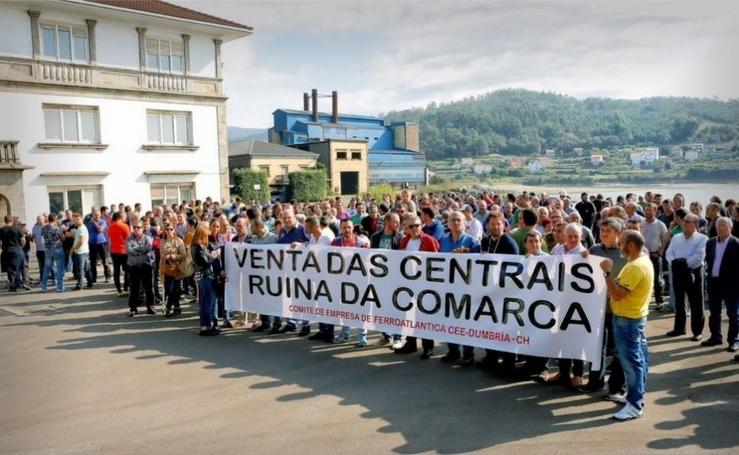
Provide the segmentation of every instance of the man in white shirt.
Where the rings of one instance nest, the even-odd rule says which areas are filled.
[[[465,232],[474,238],[476,242],[480,242],[482,238],[483,234],[483,229],[482,225],[478,220],[473,217],[473,208],[469,205],[465,205],[463,209],[464,216],[466,221],[466,228]]]
[[[335,237],[334,233],[329,227],[330,221],[327,217],[323,216],[319,219],[318,217],[312,216],[306,219],[305,224],[306,230],[310,236],[308,243],[308,245],[320,245],[327,246],[331,244]]]
[[[700,218],[690,212],[683,219],[683,232],[673,237],[665,255],[671,270],[675,300],[675,318],[673,330],[668,332],[666,336],[677,336],[685,334],[686,317],[685,300],[687,296],[691,311],[691,330],[693,334],[692,341],[701,341],[704,324],[703,291],[703,263],[706,253],[707,237],[697,231]]]

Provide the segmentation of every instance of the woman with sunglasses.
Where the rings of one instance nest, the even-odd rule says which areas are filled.
[[[165,317],[177,316],[181,314],[180,301],[180,280],[186,277],[187,273],[183,273],[186,269],[187,254],[183,240],[177,234],[173,225],[169,223],[164,225],[163,236],[160,247],[160,261],[159,272],[163,275],[164,289],[164,295],[166,303]]]

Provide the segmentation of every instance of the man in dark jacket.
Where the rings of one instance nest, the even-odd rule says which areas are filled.
[[[709,339],[704,341],[701,345],[708,346],[722,345],[721,322],[722,301],[725,305],[729,323],[727,338],[727,352],[736,352],[739,348],[738,340],[739,322],[739,279],[739,240],[731,234],[733,224],[731,219],[727,217],[719,217],[716,222],[717,236],[708,240],[706,246],[706,259],[708,280],[707,285],[709,304],[709,327],[711,335]],[[734,359],[739,361],[739,355]]]
[[[481,253],[498,254],[507,254],[518,255],[519,251],[517,243],[511,236],[504,232],[505,226],[505,219],[502,213],[498,212],[492,212],[487,219],[487,234],[482,238],[481,245]],[[490,349],[486,349],[486,354],[479,365],[481,369],[509,375],[515,372],[515,354]],[[502,366],[499,366],[499,359],[502,359]]]

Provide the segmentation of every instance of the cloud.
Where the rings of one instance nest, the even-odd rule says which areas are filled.
[[[272,111],[278,107],[301,108],[303,92],[315,87],[324,92],[339,90],[341,112],[372,114],[472,96],[500,88],[516,87],[564,93],[578,97],[599,96],[633,98],[662,95],[739,98],[739,88],[731,79],[739,70],[739,54],[734,43],[739,42],[739,31],[735,25],[739,4],[732,2],[506,2],[386,1],[242,2],[236,1],[174,0],[180,4],[254,26],[255,35],[224,45],[225,89],[229,98],[229,124],[243,126],[270,126]]]

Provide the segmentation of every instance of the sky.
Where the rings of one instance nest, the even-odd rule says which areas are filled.
[[[264,128],[272,125],[271,113],[278,108],[302,109],[302,93],[317,88],[322,95],[338,90],[340,113],[379,115],[391,111],[456,100],[505,88],[521,88],[565,94],[579,98],[600,97],[635,99],[654,96],[683,96],[727,99],[739,97],[739,1],[711,2],[658,2],[388,1],[327,1],[169,0],[174,3],[254,27],[254,35],[223,44],[224,90],[229,99],[227,109],[229,126]],[[331,98],[319,100],[320,111],[331,111]]]

